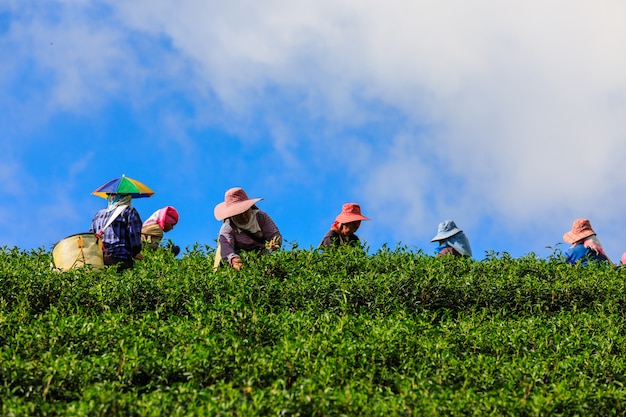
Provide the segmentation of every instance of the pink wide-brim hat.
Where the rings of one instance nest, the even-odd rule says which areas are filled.
[[[250,199],[242,188],[236,187],[237,188],[232,188],[227,191],[226,190],[224,202],[218,204],[214,209],[214,214],[217,220],[222,220],[242,213],[248,210],[256,203],[263,198],[256,198]]]
[[[571,231],[566,232],[563,236],[563,240],[568,243],[572,244],[581,240],[585,238],[597,234],[592,228],[588,219],[576,219],[573,223]]]
[[[366,217],[361,214],[361,209],[358,203],[347,203],[342,206],[342,212],[336,217],[335,221],[343,224],[355,221],[370,220],[370,218]]]

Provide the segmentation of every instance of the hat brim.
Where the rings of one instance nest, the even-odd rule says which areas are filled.
[[[458,228],[454,228],[454,229],[445,232],[439,233],[429,241],[433,242],[448,239],[448,238],[453,236],[457,234],[462,231],[462,230]]]
[[[233,216],[243,213],[249,209],[255,204],[263,198],[255,198],[247,200],[229,204],[225,202],[220,203],[215,207],[214,211],[214,215],[216,219],[220,221]]]
[[[572,244],[577,242],[583,239],[596,234],[595,231],[591,230],[586,230],[580,233],[575,233],[571,231],[568,232],[563,235],[563,240],[567,243]]]
[[[340,223],[344,223],[343,224],[352,222],[356,221],[369,220],[371,219],[364,216],[356,214],[346,214],[342,213],[337,216],[335,220]]]

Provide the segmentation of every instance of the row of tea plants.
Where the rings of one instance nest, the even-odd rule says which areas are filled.
[[[22,251],[17,248],[0,249],[0,398],[2,415],[90,416],[283,415],[318,416],[353,415],[530,415],[625,415],[626,409],[625,270],[595,264],[584,268],[564,264],[557,256],[542,260],[531,254],[521,258],[495,254],[482,261],[453,258],[435,258],[403,247],[383,248],[372,254],[349,247],[325,252],[294,249],[259,258],[250,256],[243,271],[223,267],[214,273],[212,248],[195,246],[178,259],[165,251],[150,252],[132,271],[78,269],[58,274],[50,267],[51,255],[47,250]]]

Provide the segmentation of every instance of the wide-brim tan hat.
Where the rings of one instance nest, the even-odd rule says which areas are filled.
[[[217,220],[223,220],[230,217],[235,216],[244,212],[251,208],[255,204],[263,198],[254,198],[250,199],[242,188],[236,187],[228,190],[225,194],[225,201],[217,205],[214,209],[214,215]]]
[[[563,236],[563,240],[568,243],[572,244],[581,240],[585,238],[597,234],[592,228],[588,219],[576,219],[573,223],[571,231],[566,232]]]
[[[356,203],[347,203],[342,206],[342,212],[336,217],[336,221],[343,224],[348,223],[355,221],[370,220],[369,218],[362,215],[360,206]]]

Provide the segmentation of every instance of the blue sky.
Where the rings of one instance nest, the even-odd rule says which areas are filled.
[[[611,258],[616,261],[626,249],[626,201],[624,167],[626,152],[626,4],[618,0],[439,1],[270,0],[266,1],[144,0],[6,0],[0,4],[0,120],[3,152],[0,162],[0,247],[49,248],[62,237],[87,230],[94,214],[106,201],[89,194],[99,185],[123,174],[146,183],[157,192],[152,198],[133,201],[144,220],[157,208],[172,204],[180,211],[180,223],[166,236],[184,248],[196,244],[213,246],[219,225],[212,212],[228,188],[241,185],[277,223],[289,248],[316,246],[345,202],[357,201],[371,221],[363,223],[358,234],[372,249],[400,244],[434,254],[432,239],[440,221],[452,219],[467,233],[477,260],[489,251],[548,256],[576,218],[588,217]]]

